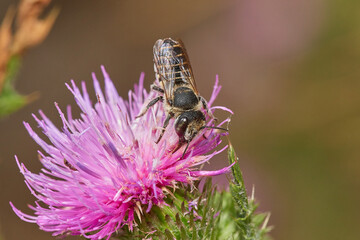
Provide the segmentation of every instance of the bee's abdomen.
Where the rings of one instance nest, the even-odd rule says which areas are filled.
[[[189,62],[185,53],[181,46],[178,42],[171,39],[165,39],[161,45],[159,50],[159,60],[158,64],[160,68],[164,69],[164,74],[167,79],[175,82],[175,85],[180,85],[186,82],[184,72],[185,69],[186,71],[189,67]]]
[[[195,94],[190,88],[184,87],[180,87],[176,89],[174,93],[174,99],[173,106],[181,109],[186,110],[192,109],[198,104],[199,100],[197,96]]]

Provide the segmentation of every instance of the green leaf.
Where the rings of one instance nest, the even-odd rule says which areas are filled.
[[[176,237],[167,229],[165,229],[165,234],[167,238],[167,239],[172,240]]]
[[[260,214],[255,213],[257,205],[253,199],[249,200],[247,194],[242,174],[236,154],[233,146],[229,142],[228,156],[230,164],[235,163],[232,167],[232,178],[230,184],[230,192],[232,196],[232,201],[227,200],[223,206],[223,210],[232,211],[227,214],[223,211],[223,223],[230,220],[225,218],[231,218],[235,221],[234,229],[229,228],[225,231],[229,232],[234,231],[233,236],[237,236],[236,239],[257,240],[263,240],[269,237],[265,234],[270,231],[270,228],[266,226],[268,220],[269,214],[260,213]]]
[[[0,117],[3,117],[17,111],[18,110],[23,107],[28,103],[28,98],[25,96],[23,96],[14,91],[10,92],[8,92],[5,96],[4,94],[0,95]]]
[[[20,68],[21,62],[20,58],[16,56],[13,56],[8,63],[6,71],[6,75],[4,80],[4,84],[2,87],[0,94],[0,118],[15,112],[26,105],[37,97],[37,94],[31,94],[27,96],[22,95],[17,92],[14,87],[14,83],[18,72]]]

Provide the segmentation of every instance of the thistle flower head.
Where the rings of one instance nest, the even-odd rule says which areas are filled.
[[[51,232],[55,235],[67,234],[74,235],[82,235],[87,238],[94,239],[110,238],[111,234],[125,226],[132,230],[136,223],[135,218],[140,218],[156,205],[161,207],[167,195],[171,195],[171,189],[178,187],[180,183],[190,184],[201,176],[208,176],[221,174],[227,171],[229,167],[215,171],[201,171],[198,167],[226,148],[208,153],[220,144],[222,134],[213,129],[205,129],[192,140],[183,159],[183,147],[175,152],[170,151],[178,144],[178,137],[173,127],[175,120],[171,121],[161,141],[157,145],[155,142],[160,133],[165,114],[162,104],[156,104],[143,117],[135,119],[141,110],[156,93],[146,91],[143,86],[144,75],[141,75],[140,80],[134,91],[129,91],[127,101],[120,97],[108,75],[102,67],[105,80],[105,92],[101,90],[98,80],[93,76],[97,102],[92,104],[84,82],[82,84],[82,92],[73,81],[67,86],[74,96],[76,101],[82,112],[79,119],[72,118],[71,109],[67,107],[67,117],[62,111],[59,106],[55,104],[63,124],[61,131],[47,118],[43,112],[39,111],[40,118],[33,116],[44,134],[51,143],[44,142],[33,130],[28,123],[24,124],[30,135],[41,147],[43,151],[38,151],[43,168],[39,174],[31,172],[16,158],[21,172],[30,191],[38,200],[31,208],[34,212],[34,216],[23,213],[10,203],[17,215],[25,221],[37,223],[42,230]],[[211,106],[221,88],[216,81],[209,105]],[[219,108],[232,112],[224,107],[212,107],[211,109]]]

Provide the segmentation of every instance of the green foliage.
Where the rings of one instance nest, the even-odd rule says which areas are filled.
[[[3,87],[0,93],[0,118],[10,114],[18,110],[27,104],[33,97],[33,95],[27,96],[20,95],[14,88],[14,84],[16,75],[20,67],[20,57],[12,57],[8,64],[5,78]]]
[[[233,147],[230,143],[229,145],[228,157],[231,164],[235,163],[232,167],[232,179],[230,182],[230,193],[224,193],[224,203],[222,209],[221,221],[224,226],[235,223],[233,227],[230,239],[259,240],[269,239],[266,233],[272,229],[266,225],[271,214],[267,213],[254,213],[258,205],[255,203],[253,195],[249,200],[244,183],[241,170]],[[231,195],[232,199],[229,199]]]

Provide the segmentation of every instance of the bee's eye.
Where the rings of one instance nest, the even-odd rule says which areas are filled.
[[[175,126],[175,130],[177,134],[180,138],[184,137],[187,127],[189,123],[188,119],[186,117],[182,117],[176,122]]]

